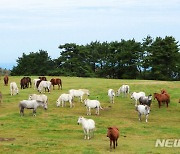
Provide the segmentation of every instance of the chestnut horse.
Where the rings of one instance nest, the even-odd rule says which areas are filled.
[[[162,102],[166,102],[167,107],[168,107],[168,103],[170,103],[170,98],[169,94],[165,93],[161,94],[157,93],[154,93],[154,100],[155,98],[158,102],[159,106],[160,109],[161,103]]]
[[[61,85],[61,91],[62,89],[62,82],[60,78],[55,78],[57,79],[52,78],[50,81],[52,84],[53,85],[53,89],[54,89],[54,85],[58,85],[58,88],[59,90]]]
[[[4,85],[7,86],[8,84],[9,79],[7,75],[5,75],[4,78]]]

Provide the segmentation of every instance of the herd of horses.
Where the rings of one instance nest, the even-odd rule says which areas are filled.
[[[30,87],[31,89],[32,85],[31,78],[29,77],[23,77],[20,81],[21,89],[29,88]],[[61,88],[62,90],[62,82],[60,78],[52,78],[50,81],[53,87],[54,90],[54,86],[57,85],[58,85],[58,89],[60,89]],[[36,83],[36,87],[37,89],[41,81],[47,81],[47,78],[43,76],[44,77],[39,77],[39,79]],[[4,79],[4,84],[7,85],[8,83],[8,76],[5,76]]]
[[[162,104],[162,103],[166,103],[167,108],[170,101],[170,96],[166,90],[164,89],[162,89],[160,93],[155,93],[153,94],[154,98],[154,100],[156,99],[160,108]],[[23,116],[24,112],[24,108],[25,108],[29,105],[30,107],[34,106],[35,103],[36,107],[33,111],[34,115],[36,112],[36,108],[39,106],[44,106],[45,110],[48,107],[43,105],[45,104],[40,101],[36,100],[30,101],[31,100],[26,101],[24,100],[20,102],[21,109],[20,112]],[[113,147],[115,148],[115,144],[117,147],[117,140],[119,136],[119,132],[118,128],[114,127],[109,127],[108,130],[107,137],[111,138],[110,139],[110,148],[112,145],[112,141],[114,145]],[[85,129],[86,132],[88,130],[84,128],[86,127],[87,125],[90,129],[89,132],[90,130],[95,128],[95,122],[91,119],[85,119],[82,117],[78,119],[78,125],[80,122],[83,126],[83,129]],[[22,89],[28,88],[30,87],[31,89],[32,85],[31,78],[29,77],[23,77],[20,81],[21,90]],[[60,78],[52,78],[50,81],[53,87],[53,90],[55,85],[58,85],[58,89],[62,88],[62,82]],[[39,77],[39,79],[36,79],[35,85],[38,90],[38,87],[42,81],[47,81],[47,78],[43,76],[44,77]],[[6,76],[4,76],[4,85],[7,86],[8,84],[9,78],[6,74]],[[109,89],[108,94],[108,96],[115,96],[113,89]],[[128,85],[125,85],[124,88],[127,94],[129,92],[128,88],[129,89]],[[117,91],[117,97],[122,91],[122,89],[119,89],[119,91]],[[89,139],[90,137],[88,133],[86,133],[85,138]],[[150,98],[151,100],[152,96],[150,95],[149,94],[148,99]],[[85,104],[86,106],[87,104],[87,100],[84,100]],[[0,92],[0,99],[2,98],[2,94]],[[97,108],[97,101],[96,104],[94,108]],[[112,98],[111,102],[114,103],[114,101]],[[180,100],[179,98],[179,102],[180,104]],[[83,89],[80,90],[83,91]],[[44,99],[47,100],[47,99],[48,98]],[[100,102],[99,105],[100,107]],[[61,99],[60,97],[59,99]],[[89,99],[88,101],[90,101]],[[99,114],[98,112],[97,114]],[[34,104],[31,104],[32,103]],[[149,106],[150,108],[150,105]]]

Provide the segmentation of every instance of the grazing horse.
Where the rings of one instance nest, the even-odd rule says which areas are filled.
[[[95,124],[94,120],[91,119],[87,119],[83,117],[79,117],[77,123],[79,124],[77,125],[82,124],[83,129],[84,131],[84,135],[85,135],[84,139],[88,139],[88,140],[93,136],[93,132],[95,128]]]
[[[123,85],[117,90],[116,95],[119,96],[122,92],[122,96],[127,96],[127,93],[128,95],[130,90],[129,85]]]
[[[22,102],[21,100],[19,104],[20,114],[22,116],[24,116],[24,108],[29,109],[33,109],[33,116],[36,116],[36,111],[39,106],[43,107],[46,111],[47,109],[47,103],[41,102],[43,101],[31,100],[22,100]]]
[[[55,78],[57,79],[53,78],[49,81],[51,82],[53,86],[53,91],[54,89],[54,85],[58,85],[58,88],[59,90],[61,85],[61,91],[62,89],[62,82],[60,78]]]
[[[168,103],[170,103],[170,98],[169,94],[165,93],[161,94],[157,93],[154,93],[154,100],[155,98],[158,102],[159,106],[160,109],[161,103],[162,102],[166,102],[167,107],[168,107]]]
[[[31,78],[30,77],[26,77],[27,83],[27,87],[30,87],[31,89],[32,85]]]
[[[4,85],[7,86],[8,84],[9,79],[7,75],[5,75],[4,78]]]
[[[26,78],[27,77],[23,77],[20,81],[21,89],[29,88],[28,87],[28,82]]]

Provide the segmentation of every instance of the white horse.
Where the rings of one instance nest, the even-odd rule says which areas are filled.
[[[71,94],[61,94],[58,99],[57,102],[57,106],[58,108],[61,104],[62,102],[62,108],[64,105],[64,103],[68,101],[70,104],[70,108],[72,108],[72,103],[73,105],[72,100],[73,98]]]
[[[15,82],[11,82],[10,85],[10,90],[11,96],[14,95],[18,94],[19,92],[17,85]]]
[[[118,90],[116,95],[119,96],[122,92],[123,95],[121,96],[127,96],[125,95],[129,94],[130,89],[129,86],[130,85],[122,85]]]
[[[131,95],[131,99],[135,99],[135,106],[137,106],[137,103],[139,99],[141,96],[145,96],[145,92],[140,92],[136,93],[138,92],[133,92]]]
[[[143,115],[144,114],[146,118],[146,122],[147,122],[148,116],[150,112],[150,107],[147,105],[138,105],[137,107],[136,105],[136,110],[137,110],[139,114],[138,113],[139,119],[140,122],[141,120],[141,115]]]
[[[79,97],[80,98],[80,102],[82,102],[83,96],[85,94],[87,94],[89,97],[89,91],[85,90],[81,90],[83,89],[79,90],[71,89],[70,91],[69,89],[69,94],[71,94],[73,98],[75,97]]]
[[[51,87],[51,82],[49,81],[41,81],[38,87],[38,90],[41,94],[44,88],[46,92],[46,90],[47,88],[49,93],[50,93]]]
[[[99,115],[99,109],[103,109],[101,106],[99,101],[97,100],[93,100],[85,99],[84,102],[87,109],[87,115],[91,115],[91,108],[97,109],[96,110],[96,114]]]
[[[110,99],[110,103],[114,103],[114,101],[115,93],[113,89],[109,89],[108,91],[108,95]]]
[[[39,106],[43,107],[46,111],[47,109],[47,103],[41,102],[42,101],[32,100],[22,100],[22,102],[21,100],[19,104],[20,112],[21,117],[23,115],[24,117],[24,108],[29,109],[33,109],[33,115],[36,116],[36,111]]]
[[[35,94],[30,94],[29,96],[29,100],[35,100],[45,102],[43,103],[48,103],[48,97],[47,96],[43,94],[39,95]]]
[[[85,136],[84,139],[88,139],[88,140],[93,136],[93,132],[95,128],[95,124],[94,120],[91,119],[87,119],[83,117],[79,117],[77,123],[79,124],[77,125],[82,124],[82,126],[84,133]]]

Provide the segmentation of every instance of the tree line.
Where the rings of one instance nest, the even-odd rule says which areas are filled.
[[[18,57],[17,62],[17,66],[13,67],[10,75],[40,75],[63,76],[92,77],[110,78],[127,79],[142,79],[165,80],[180,80],[180,53],[178,41],[176,41],[174,37],[170,36],[166,36],[165,38],[157,37],[155,39],[150,36],[148,36],[142,40],[142,42],[135,41],[135,39],[125,40],[109,42],[103,42],[95,41],[85,45],[80,45],[73,43],[67,43],[59,46],[60,52],[60,56],[55,59],[51,59],[47,51],[40,50],[37,52],[31,52],[27,55],[28,54],[23,53],[22,57]]]

